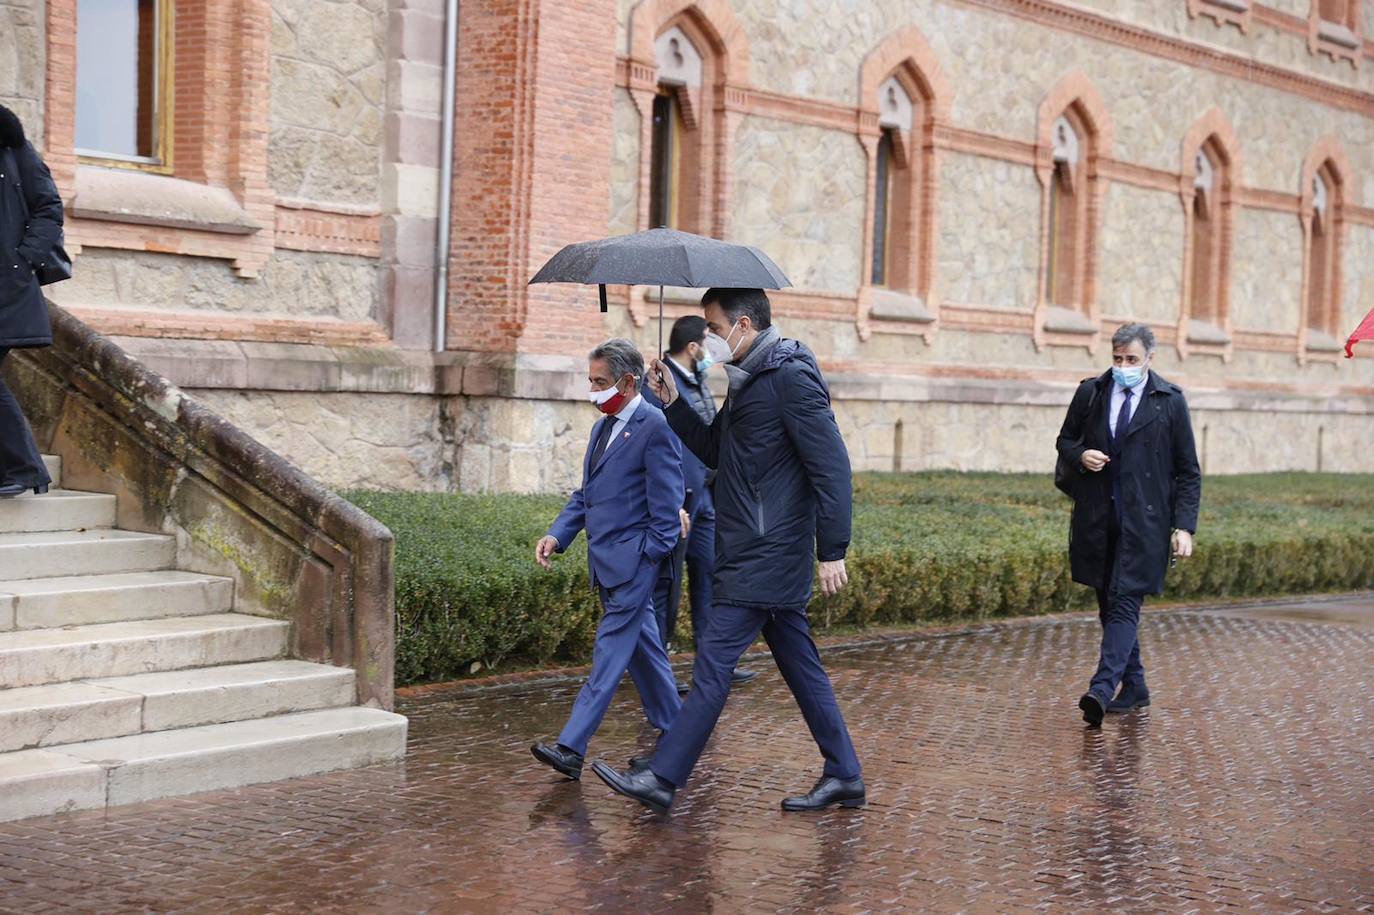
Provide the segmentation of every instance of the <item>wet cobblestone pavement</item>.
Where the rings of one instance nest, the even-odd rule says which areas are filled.
[[[865,767],[870,806],[811,815],[782,814],[781,796],[811,787],[821,764],[781,679],[769,662],[754,662],[766,675],[734,695],[694,779],[666,819],[610,794],[588,770],[582,784],[562,781],[530,758],[528,744],[557,734],[574,687],[467,696],[431,694],[401,704],[411,719],[410,756],[400,764],[82,814],[0,825],[0,912],[361,912],[659,912],[975,910],[1243,911],[1374,910],[1374,601],[1349,601],[1256,609],[1147,614],[1141,637],[1154,706],[1086,731],[1074,707],[1094,663],[1099,627],[1090,619],[1041,621],[825,655]],[[627,684],[591,750],[618,763],[652,743]]]

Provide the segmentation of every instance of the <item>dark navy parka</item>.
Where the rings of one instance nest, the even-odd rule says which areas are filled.
[[[682,396],[665,410],[669,423],[691,451],[716,473],[713,491],[716,517],[716,558],[713,599],[719,604],[767,609],[803,609],[810,601],[816,559],[831,561],[845,558],[851,534],[852,479],[850,462],[831,407],[828,387],[812,353],[797,340],[781,339],[771,346],[760,366],[730,397],[709,426]]]
[[[50,345],[52,339],[48,309],[33,268],[43,262],[62,239],[63,204],[48,169],[27,139],[18,118],[7,108],[0,106],[0,189],[0,348],[7,349]]]

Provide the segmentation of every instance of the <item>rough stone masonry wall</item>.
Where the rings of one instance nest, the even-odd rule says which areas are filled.
[[[26,125],[40,123],[42,110],[44,81],[43,26],[40,7],[31,0],[0,0],[0,103],[10,107]]]
[[[853,321],[782,311],[782,330],[807,340],[832,368],[837,414],[858,470],[948,468],[1047,472],[1071,380],[1104,369],[1105,351],[1053,346],[1037,352],[1028,334],[1040,268],[1040,185],[1029,165],[967,151],[940,151],[936,296],[941,303],[1012,315],[1024,330],[993,333],[941,326],[930,340],[877,330],[865,341]],[[857,15],[828,3],[734,5],[750,37],[751,82],[762,89],[853,105],[862,57],[902,23],[915,22],[932,45],[950,85],[952,125],[1024,143],[1034,142],[1039,101],[1064,73],[1081,68],[1100,91],[1114,128],[1114,159],[1167,172],[1179,171],[1183,134],[1205,110],[1219,104],[1235,127],[1244,163],[1238,183],[1262,191],[1296,195],[1302,158],[1325,132],[1341,135],[1352,165],[1351,199],[1374,203],[1373,124],[1360,116],[1301,97],[960,4],[878,2]],[[575,399],[456,396],[429,400],[397,394],[273,395],[256,399],[213,392],[214,403],[335,484],[474,490],[566,490],[575,485],[579,458],[596,415]],[[1238,349],[1230,362],[1204,354],[1184,360],[1166,345],[1156,367],[1187,387],[1207,472],[1373,469],[1374,418],[1364,411],[1328,413],[1323,392],[1370,381],[1370,362],[1298,365],[1294,353]],[[854,295],[863,269],[865,155],[853,132],[750,115],[742,118],[731,149],[730,224],[736,238],[764,246],[807,292]],[[1098,301],[1104,316],[1147,319],[1166,329],[1176,325],[1182,292],[1183,210],[1176,190],[1109,181],[1103,199]],[[1301,228],[1296,214],[1237,206],[1231,276],[1234,330],[1292,334],[1301,318]],[[1249,38],[1161,4],[1123,2],[1095,8],[1192,40],[1236,48],[1339,83],[1366,81],[1367,75],[1310,55],[1299,39],[1260,30]],[[612,93],[608,231],[636,228],[641,125],[629,93]],[[1373,300],[1374,229],[1353,224],[1346,229],[1345,326]],[[656,347],[656,323],[637,325],[617,307],[602,322],[603,335],[629,334],[649,353]],[[1292,382],[1311,393],[1306,399],[1265,401],[1262,390],[1274,380]],[[908,372],[932,367],[940,374],[976,376],[982,383],[951,387]],[[621,0],[622,48],[631,1]],[[363,421],[350,417],[354,398]]]
[[[387,9],[385,0],[276,0],[273,7],[272,117],[269,166],[272,188],[282,197],[377,208],[380,192],[380,162],[386,82],[385,42]]]
[[[828,292],[851,292],[859,285],[865,196],[866,165],[863,152],[853,136],[833,131],[751,117],[745,119],[736,137],[732,188],[732,240],[765,248],[798,288]]]
[[[778,118],[743,114],[728,150],[727,222],[736,236],[772,251],[802,290],[826,295],[830,313],[780,308],[782,330],[810,342],[830,369],[840,421],[858,469],[942,467],[1045,471],[1070,382],[1106,366],[1102,348],[1033,346],[1029,334],[1040,267],[1040,186],[1028,164],[969,149],[940,149],[935,301],[1004,317],[1016,330],[981,331],[943,319],[929,341],[879,326],[865,339],[843,303],[852,301],[864,272],[865,154],[852,130]],[[1234,127],[1243,159],[1239,183],[1258,191],[1294,196],[1303,159],[1321,135],[1339,135],[1350,161],[1349,201],[1374,206],[1374,120],[1318,101],[966,3],[947,0],[879,0],[859,5],[801,0],[718,4],[731,6],[749,41],[748,82],[756,90],[853,107],[863,59],[897,29],[915,23],[929,43],[950,89],[950,126],[1024,144],[1035,142],[1039,101],[1068,72],[1081,69],[1100,93],[1114,129],[1113,160],[1167,173],[1179,171],[1182,136],[1209,107],[1220,106]],[[205,400],[331,485],[471,490],[563,490],[572,487],[594,413],[583,403],[535,384],[520,396],[417,392],[399,380],[342,391],[253,389],[182,367],[180,379]],[[425,72],[403,87],[398,80],[417,70],[387,36],[389,9],[377,1],[274,0],[270,179],[276,194],[350,212],[397,211],[432,220],[432,175],[406,184],[385,162],[383,118],[389,111],[438,109],[432,47],[421,48]],[[1298,468],[1323,469],[1374,469],[1374,427],[1366,398],[1331,393],[1374,384],[1371,360],[1298,366],[1294,353],[1238,348],[1230,362],[1205,354],[1184,359],[1166,345],[1157,367],[1188,388],[1209,472]],[[222,261],[87,249],[76,281],[57,291],[67,301],[240,316],[277,314],[356,321],[376,318],[386,310],[386,285],[370,256],[278,250],[258,281],[239,280]],[[1108,181],[1099,239],[1099,306],[1107,318],[1145,317],[1166,328],[1176,325],[1182,284],[1182,208],[1176,190]],[[609,232],[636,228],[641,126],[629,94],[608,90],[548,98],[534,111],[536,148],[507,158],[551,154],[599,155],[610,184],[599,207],[559,206],[553,195],[527,202],[540,216],[538,249],[561,243],[549,214],[576,211],[579,238],[604,214]],[[1295,214],[1241,206],[1236,209],[1231,298],[1234,332],[1292,334],[1301,319],[1301,227]],[[1078,7],[1341,85],[1374,89],[1374,66],[1351,67],[1308,52],[1305,37],[1259,24],[1248,33],[1187,16],[1185,0],[1093,0]],[[37,117],[42,104],[42,35],[37,0],[1,0],[0,97]],[[1350,326],[1374,300],[1374,227],[1351,224],[1346,234],[1344,326]],[[586,46],[544,29],[535,56],[546,80],[563,67],[609,72],[610,60],[577,63]],[[544,349],[582,356],[569,325],[571,312],[551,298],[532,311],[551,336]],[[620,306],[602,320],[601,332],[630,334],[651,352],[657,327],[634,324]],[[630,17],[648,14],[635,0],[608,1],[594,8],[618,16],[616,48],[628,52]],[[578,121],[605,97],[611,138],[598,146]],[[1273,382],[1288,383],[1310,396],[1268,402],[1262,392]],[[1306,17],[1307,0],[1272,0],[1292,17]],[[549,170],[536,187],[571,186],[565,172]],[[937,383],[937,378],[975,377],[981,384]],[[491,188],[469,185],[466,193],[490,198]]]
[[[388,9],[385,0],[277,0],[272,4],[271,103],[268,178],[280,202],[354,216],[374,216],[381,212]],[[375,321],[382,313],[384,288],[376,268],[378,256],[278,248],[257,278],[240,278],[224,259],[123,251],[87,246],[80,252],[75,279],[50,289],[55,302],[84,309],[109,309],[154,315],[169,312],[218,316],[228,314]],[[45,79],[62,76],[44,72],[43,4],[37,0],[0,1],[0,100],[15,107],[40,147],[43,134],[41,111]],[[247,79],[269,79],[266,72],[248,74]]]
[[[1233,180],[1255,191],[1297,195],[1302,161],[1321,137],[1335,133],[1351,161],[1347,203],[1374,203],[1374,123],[1366,117],[1298,95],[958,2],[878,0],[861,10],[805,0],[796,3],[731,5],[749,37],[750,86],[787,96],[853,106],[861,61],[903,25],[915,24],[932,47],[951,92],[951,126],[1023,143],[1035,143],[1039,101],[1064,74],[1081,69],[1101,94],[1112,125],[1114,160],[1168,173],[1180,171],[1182,137],[1205,111],[1218,105],[1235,128],[1243,164]],[[854,323],[783,311],[783,332],[802,336],[824,360],[879,380],[838,385],[836,407],[859,467],[891,469],[900,418],[904,437],[900,466],[1042,470],[1063,407],[1016,403],[1016,389],[1102,370],[1104,351],[1052,346],[1038,353],[1028,339],[1040,270],[1040,185],[1028,164],[955,149],[940,150],[935,298],[941,303],[1024,317],[1024,332],[996,334],[937,328],[932,340],[888,334],[880,327],[865,341]],[[1237,349],[1229,362],[1208,354],[1182,359],[1167,345],[1156,360],[1159,370],[1195,390],[1199,437],[1205,428],[1213,472],[1316,467],[1320,439],[1324,469],[1363,467],[1374,440],[1374,420],[1359,406],[1352,415],[1323,402],[1341,386],[1368,386],[1374,378],[1370,362],[1298,364],[1295,353]],[[833,196],[823,218],[798,226],[791,188],[863,187],[865,162],[853,130],[745,116],[734,146],[730,225],[738,237],[771,252],[799,288],[853,295],[859,285],[864,207]],[[1176,189],[1107,181],[1098,240],[1098,307],[1109,318],[1146,320],[1168,331],[1178,324],[1183,292],[1184,211]],[[1296,214],[1237,205],[1230,277],[1233,332],[1295,336],[1302,319],[1302,228]],[[1370,90],[1369,73],[1309,52],[1305,36],[1261,25],[1247,33],[1188,16],[1186,3],[1105,0],[1080,6],[1187,41],[1209,44],[1338,84]],[[880,378],[920,367],[1003,374],[1010,394],[1000,403],[957,402],[990,394],[899,392]],[[1342,326],[1352,326],[1374,302],[1369,226],[1347,225]],[[1232,394],[1260,391],[1275,381],[1293,383],[1312,398],[1283,406]],[[638,157],[637,143],[615,146],[615,174],[638,177],[623,157]],[[629,51],[629,13],[644,15],[649,5],[622,4],[621,46]],[[653,321],[630,332],[652,350]],[[1294,0],[1280,10],[1306,21],[1307,3]],[[628,190],[616,187],[617,212],[628,210]]]
[[[1306,98],[956,2],[879,0],[860,15],[828,3],[739,4],[736,11],[750,37],[750,82],[761,89],[838,103],[855,104],[857,75],[864,56],[899,27],[915,23],[933,47],[950,89],[952,126],[1025,143],[1036,141],[1038,103],[1066,72],[1083,70],[1101,94],[1112,125],[1114,160],[1177,174],[1184,134],[1205,111],[1218,105],[1235,127],[1243,165],[1236,182],[1256,190],[1296,195],[1302,162],[1319,138],[1335,133],[1350,158],[1349,201],[1374,203],[1374,121]],[[736,236],[771,252],[802,290],[855,294],[862,257],[864,159],[853,131],[746,117],[736,139],[730,204]],[[936,297],[940,302],[1025,313],[1028,327],[1040,271],[1040,185],[1028,164],[948,149],[940,151]],[[1149,320],[1166,327],[1176,326],[1182,304],[1183,210],[1176,189],[1107,182],[1098,240],[1098,304],[1103,316]],[[1295,214],[1237,206],[1231,273],[1234,330],[1295,335],[1301,318],[1302,227]],[[1102,11],[1185,37],[1213,40],[1238,30],[1187,18],[1185,4],[1100,3]],[[901,343],[910,356],[939,365],[977,365],[988,338],[938,331],[929,350],[911,337]],[[818,335],[818,353],[850,362],[886,358],[894,346],[877,339],[859,341],[856,328],[836,327]],[[1363,262],[1355,256],[1364,227],[1348,227],[1346,317],[1362,313]],[[1082,348],[1065,353],[1053,347],[1028,357],[1023,369],[1076,366],[1086,372],[1103,361]],[[1303,70],[1336,82],[1369,83],[1366,73],[1310,55],[1302,44]],[[1330,367],[1291,365],[1293,379],[1334,380]],[[615,175],[635,177],[622,157],[637,155],[637,144],[616,145]],[[1267,381],[1268,375],[1246,375],[1246,365],[1260,362],[1239,354],[1226,376]],[[1215,377],[1206,357],[1178,367],[1185,376]],[[1366,364],[1344,367],[1342,377],[1374,378]],[[616,187],[618,210],[628,209],[625,189]]]
[[[566,492],[578,485],[582,458],[597,413],[585,403],[506,398],[445,397],[399,393],[331,393],[202,389],[189,392],[226,419],[244,429],[326,485],[336,489],[363,488],[394,490],[488,492]]]
[[[248,280],[235,276],[227,261],[204,258],[188,258],[172,255],[87,248],[81,255],[73,279],[51,289],[50,295],[58,304],[132,309],[152,313],[160,311],[201,312],[217,315],[317,317],[365,322],[377,314],[382,282],[375,259],[348,255],[278,250],[256,279]]]

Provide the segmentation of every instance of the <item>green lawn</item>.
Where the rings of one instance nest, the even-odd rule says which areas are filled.
[[[1091,591],[1068,581],[1066,548],[1069,504],[1045,475],[935,473],[862,474],[855,477],[854,539],[849,556],[851,586],[835,598],[814,600],[811,610],[817,628],[971,620],[1091,607]],[[473,665],[586,661],[599,611],[588,581],[583,538],[547,572],[533,564],[533,545],[563,505],[560,496],[475,496],[356,491],[345,495],[391,528],[397,537],[397,684],[449,679],[467,673]],[[1206,478],[1196,556],[1169,574],[1167,597],[1185,599],[1374,588],[1374,475],[1273,474]]]

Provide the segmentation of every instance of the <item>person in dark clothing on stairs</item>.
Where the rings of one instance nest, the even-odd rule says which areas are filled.
[[[51,345],[52,339],[50,320],[37,273],[62,239],[63,204],[46,165],[26,138],[21,122],[12,110],[0,105],[0,370],[12,349]],[[14,395],[0,377],[0,497],[14,497],[31,489],[36,493],[45,493],[51,482],[30,427]]]

